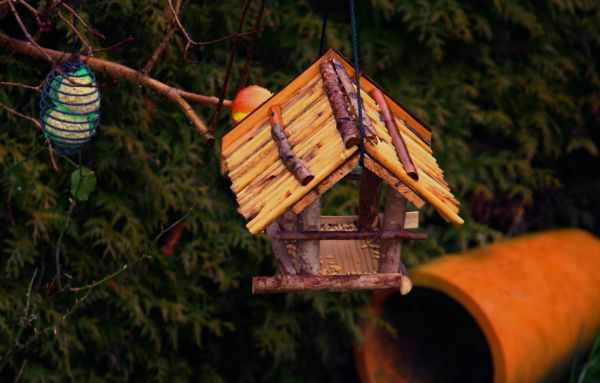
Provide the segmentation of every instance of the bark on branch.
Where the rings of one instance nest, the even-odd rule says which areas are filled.
[[[342,291],[371,290],[400,288],[405,277],[399,273],[391,273],[387,274],[340,275],[282,275],[267,277],[254,277],[252,283],[252,294],[262,294],[281,293],[299,291]]]
[[[347,108],[343,93],[340,87],[337,76],[332,64],[329,60],[323,60],[320,65],[320,72],[324,85],[325,91],[328,97],[336,123],[337,128],[341,135],[346,149],[358,145],[360,141],[359,133],[357,127],[353,121]]]
[[[335,59],[332,59],[332,64],[340,80],[342,86],[353,108],[355,120],[358,120],[358,96],[353,82],[341,63]],[[361,119],[366,139],[376,139],[377,137],[364,107],[364,103],[362,103],[362,119]]]
[[[120,64],[96,58],[92,58],[87,56],[82,56],[82,60],[96,72],[101,72],[111,77],[130,81],[151,89],[163,95],[178,106],[183,112],[195,128],[202,133],[206,140],[210,143],[214,142],[214,137],[208,130],[205,124],[198,116],[189,103],[192,102],[212,106],[218,105],[219,99],[213,96],[207,96],[188,92],[170,86],[157,80],[147,76],[136,70]],[[63,52],[41,47],[39,49],[24,41],[12,38],[4,34],[0,33],[0,45],[9,49],[17,53],[27,55],[33,58],[47,60],[48,56],[54,61],[59,61],[69,57],[68,53]],[[231,101],[225,100],[222,105],[226,107],[231,107]]]
[[[281,160],[302,186],[304,186],[314,179],[314,175],[310,171],[304,162],[299,158],[295,156],[287,138],[283,130],[283,126],[279,104],[270,108],[270,113],[271,135],[277,146],[279,152],[279,156]]]
[[[396,125],[394,117],[391,112],[383,94],[379,89],[375,88],[371,91],[371,95],[378,105],[380,109],[381,116],[385,124],[392,139],[392,142],[396,150],[397,155],[407,174],[413,179],[418,180],[418,175],[417,170],[411,158],[405,143],[399,132],[398,126]]]

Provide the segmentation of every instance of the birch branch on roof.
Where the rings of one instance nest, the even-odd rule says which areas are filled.
[[[341,63],[335,59],[332,59],[332,64],[339,78],[345,92],[351,102],[356,119],[358,120],[358,96],[353,82]],[[366,139],[377,139],[377,138],[370,120],[364,107],[364,103],[361,103],[362,109],[362,125],[364,129]]]
[[[277,146],[280,158],[287,168],[295,177],[302,186],[304,186],[314,179],[314,176],[303,161],[294,155],[290,144],[283,130],[283,126],[280,107],[278,104],[270,107],[270,113],[271,135]]]
[[[346,149],[358,145],[360,141],[359,133],[356,124],[353,122],[346,103],[343,92],[339,85],[338,78],[330,60],[323,60],[320,64],[320,73],[323,80],[325,91],[332,109],[334,118],[336,122],[336,126],[341,135]]]
[[[392,140],[393,146],[395,147],[398,157],[406,172],[412,179],[417,180],[419,179],[417,170],[411,158],[405,143],[401,135],[400,135],[398,127],[382,92],[378,88],[374,88],[371,92],[371,95],[379,106],[381,116],[387,128]]]

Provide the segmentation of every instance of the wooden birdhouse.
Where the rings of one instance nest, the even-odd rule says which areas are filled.
[[[401,241],[408,239],[420,240],[428,238],[426,234],[413,230],[418,227],[418,211],[406,212],[408,200],[418,209],[428,202],[446,220],[458,226],[464,222],[458,215],[458,201],[454,198],[432,153],[431,146],[431,130],[366,77],[360,78],[364,140],[360,141],[354,71],[349,62],[335,51],[330,50],[233,128],[222,140],[222,165],[232,181],[231,189],[235,193],[241,214],[246,218],[248,230],[254,235],[265,231],[271,243],[280,271],[279,275],[253,278],[253,294],[296,291],[337,291],[400,288],[405,294],[412,286],[400,258]],[[320,196],[349,174],[359,163],[361,141],[364,152],[364,166],[358,179],[360,191],[358,216],[331,217],[320,215]],[[379,188],[382,181],[388,185],[384,211],[379,212]]]

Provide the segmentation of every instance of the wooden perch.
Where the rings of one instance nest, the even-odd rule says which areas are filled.
[[[403,230],[383,230],[381,231],[302,231],[294,232],[282,231],[275,234],[274,238],[282,240],[298,240],[302,241],[323,240],[354,240],[359,239],[363,240],[368,239],[382,239],[380,240],[396,239],[426,240],[428,237],[427,233]],[[398,266],[396,266],[394,270],[398,270]]]
[[[352,147],[358,145],[360,141],[359,132],[355,123],[353,122],[346,103],[343,92],[340,87],[336,73],[330,61],[324,59],[320,64],[320,72],[324,85],[325,91],[328,97],[329,102],[332,109],[334,118],[336,122],[336,126],[342,137],[344,144],[347,149]]]
[[[211,106],[216,106],[220,102],[217,97],[203,95],[187,92],[170,86],[145,75],[139,71],[117,63],[92,57],[82,55],[81,58],[90,68],[97,72],[104,73],[109,76],[115,78],[124,79],[149,88],[161,94],[177,105],[183,112],[192,124],[205,138],[210,143],[214,142],[214,137],[208,130],[205,124],[198,116],[189,103],[193,102]],[[41,47],[38,49],[32,45],[25,41],[12,38],[0,32],[0,45],[17,53],[27,55],[34,58],[45,60],[49,57],[55,62],[59,62],[70,57],[69,53]],[[231,107],[231,101],[225,100],[223,104],[226,107]]]
[[[359,196],[359,212],[358,227],[363,230],[372,230],[377,226],[379,214],[379,187],[382,179],[365,167],[361,172],[361,176]]]
[[[290,144],[284,132],[280,106],[278,105],[274,105],[270,107],[270,113],[271,135],[277,146],[279,153],[279,157],[286,167],[294,176],[302,186],[304,186],[314,179],[314,176],[310,171],[305,163],[299,158],[294,155]]]
[[[351,102],[356,120],[358,120],[358,99],[354,84],[341,63],[334,58],[332,58],[332,64],[339,78],[343,88],[348,98]],[[364,107],[364,103],[362,103],[362,126],[364,127],[365,139],[377,139],[377,135],[374,133],[374,129],[370,120]]]
[[[339,291],[374,290],[389,289],[400,288],[405,277],[399,273],[391,273],[387,274],[338,275],[317,275],[313,276],[309,275],[282,275],[267,277],[254,277],[252,281],[252,294],[262,294],[281,293],[299,291],[328,291],[332,292]]]
[[[380,109],[382,119],[392,139],[393,146],[395,147],[397,155],[407,174],[414,180],[418,180],[418,175],[417,170],[411,158],[405,143],[395,122],[395,118],[391,112],[383,94],[378,88],[374,88],[371,92],[371,95],[378,105]]]

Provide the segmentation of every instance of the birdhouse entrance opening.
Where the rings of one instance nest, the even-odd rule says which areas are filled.
[[[401,240],[406,239],[427,239],[427,234],[412,230],[418,228],[418,211],[407,212],[407,199],[392,187],[387,188],[384,211],[380,214],[380,186],[383,181],[367,168],[363,168],[361,176],[354,178],[348,173],[347,177],[360,181],[359,215],[331,216],[321,214],[321,197],[311,198],[308,204],[298,203],[304,209],[296,213],[293,208],[274,221],[266,230],[279,266],[280,275],[269,277],[257,277],[253,279],[253,294],[299,291],[343,291],[397,288],[405,295],[412,287],[406,268],[401,260]]]

